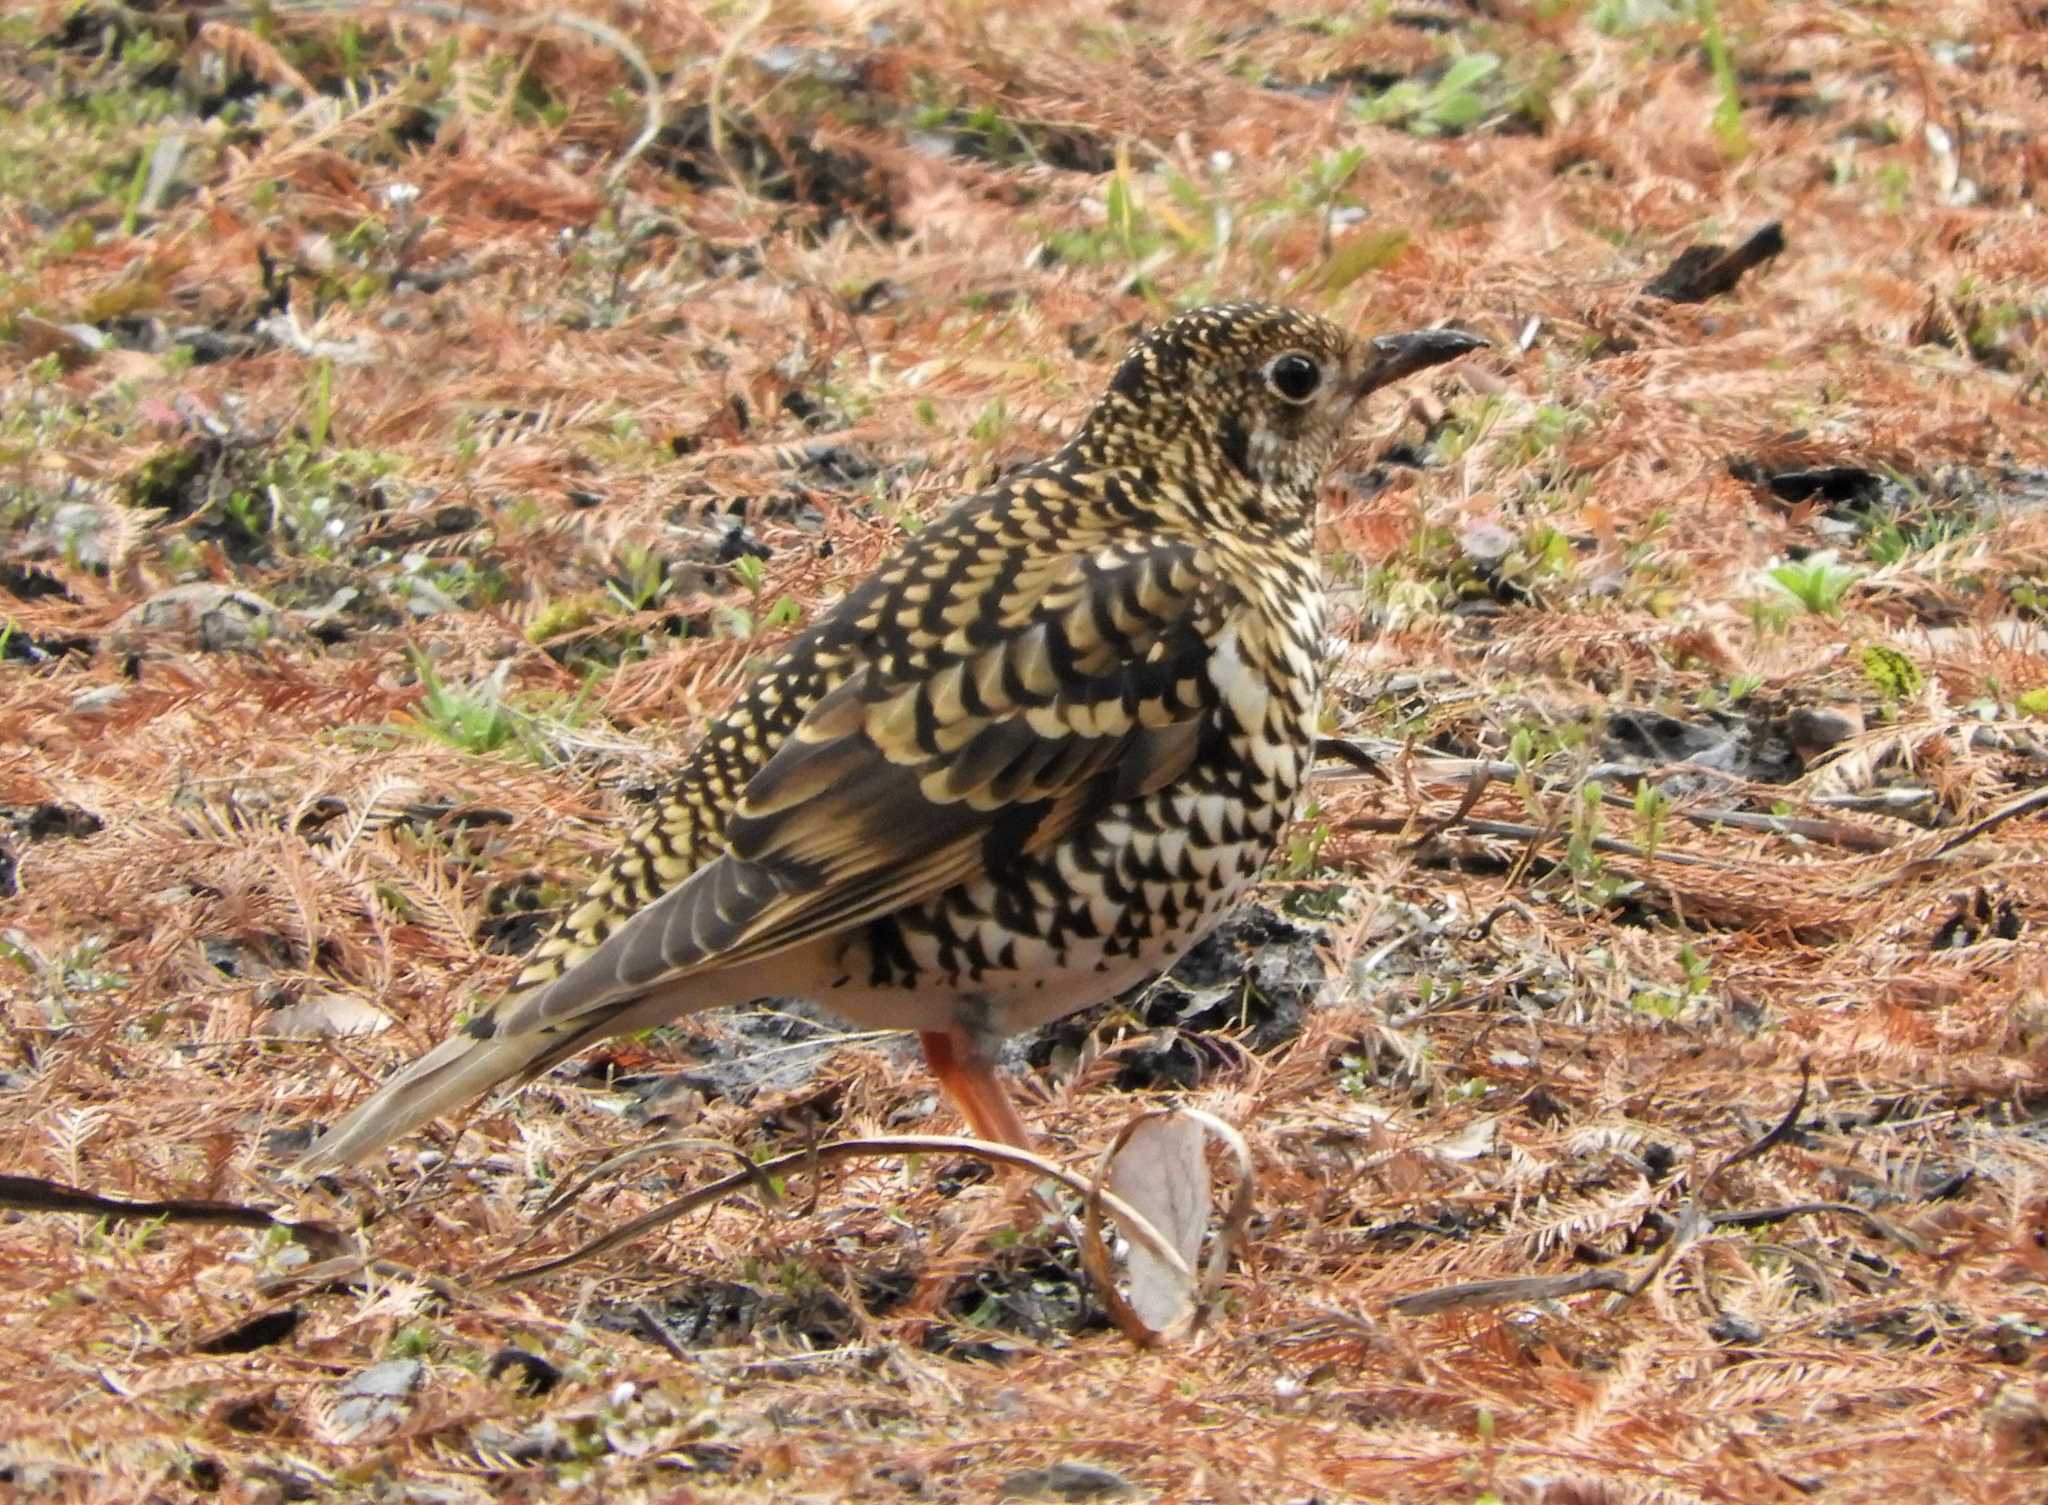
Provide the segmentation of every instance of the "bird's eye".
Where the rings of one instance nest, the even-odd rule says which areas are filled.
[[[1268,383],[1277,394],[1289,402],[1302,403],[1311,398],[1321,384],[1322,372],[1315,360],[1301,352],[1288,352],[1277,357],[1267,366],[1266,376]]]

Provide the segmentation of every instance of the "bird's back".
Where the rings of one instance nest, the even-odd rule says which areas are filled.
[[[876,572],[785,648],[710,728],[653,810],[628,836],[581,898],[538,947],[506,999],[528,997],[567,974],[629,919],[726,851],[726,829],[743,791],[823,698],[858,671],[879,688],[906,686],[915,692],[906,708],[908,740],[938,755],[952,751],[933,738],[951,708],[945,698],[983,703],[1005,692],[1019,702],[1051,701],[1062,677],[1107,670],[1128,656],[1171,693],[1174,674],[1186,685],[1198,674],[1207,635],[1239,598],[1235,581],[1197,576],[1211,565],[1209,550],[1129,497],[1140,478],[1117,468],[1095,467],[1064,450],[969,498],[913,536]],[[1148,585],[1156,595],[1205,594],[1204,609],[1175,623],[1174,642],[1165,642],[1143,596]],[[944,671],[989,655],[1002,647],[1008,685],[948,684]],[[1019,632],[1036,616],[1048,624],[1042,635]]]

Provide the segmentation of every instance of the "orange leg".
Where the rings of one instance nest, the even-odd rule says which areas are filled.
[[[951,1031],[926,1031],[919,1034],[929,1065],[947,1095],[962,1113],[973,1136],[1027,1150],[1034,1148],[1032,1135],[1023,1122],[988,1058],[963,1035]]]

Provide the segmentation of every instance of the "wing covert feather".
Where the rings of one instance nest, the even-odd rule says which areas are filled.
[[[514,1031],[569,1028],[569,1021],[700,969],[742,965],[917,903],[1024,852],[1040,851],[1104,805],[1164,789],[1195,763],[1216,698],[1206,659],[1217,622],[1229,608],[1184,546],[1155,546],[1120,556],[1070,555],[1035,574],[1033,625],[953,657],[936,671],[886,673],[870,662],[818,699],[746,783],[724,824],[724,851],[626,921],[564,975],[509,1002],[499,1026]]]

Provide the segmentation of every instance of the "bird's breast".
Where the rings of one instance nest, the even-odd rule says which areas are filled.
[[[1322,678],[1323,600],[1320,590],[1303,588],[1268,611],[1248,614],[1225,627],[1214,640],[1208,667],[1222,709],[1226,746],[1258,777],[1245,793],[1256,803],[1290,807],[1305,775],[1317,729]]]
[[[1322,674],[1323,600],[1311,577],[1286,575],[1212,633],[1206,665],[1214,730],[1201,757],[1168,785],[1103,808],[1055,843],[871,924],[842,943],[836,989],[822,1000],[859,1020],[904,1006],[890,1001],[914,992],[934,1016],[971,1013],[998,1033],[1029,1027],[1108,997],[1172,963],[1239,900],[1269,858],[1300,793],[1313,747]]]

